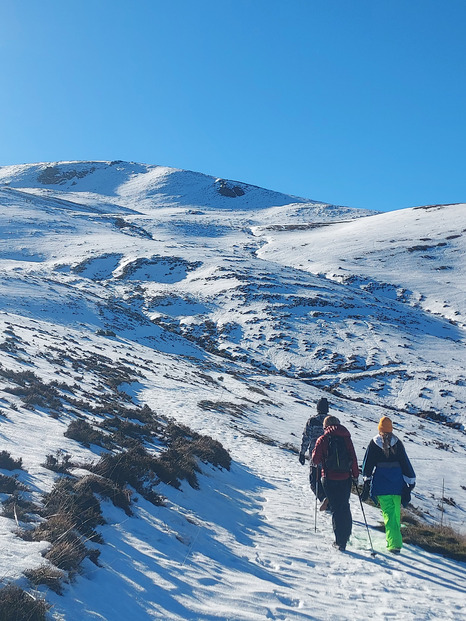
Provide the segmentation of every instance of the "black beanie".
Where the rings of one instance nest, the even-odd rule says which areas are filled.
[[[318,413],[325,414],[327,414],[329,410],[328,400],[325,398],[321,398],[317,403],[317,409]]]

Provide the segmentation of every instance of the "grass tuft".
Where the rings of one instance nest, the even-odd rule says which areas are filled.
[[[100,431],[95,430],[88,422],[82,419],[76,419],[70,423],[64,434],[67,437],[75,440],[88,447],[92,444],[103,446],[105,445],[105,435]]]
[[[13,470],[22,468],[22,458],[15,459],[11,457],[11,455],[7,450],[2,450],[0,453],[0,469]]]
[[[42,564],[39,568],[27,570],[23,573],[26,577],[35,588],[42,585],[52,590],[59,595],[63,594],[62,582],[65,578],[64,572],[46,564]]]
[[[26,491],[28,490],[27,486],[23,484],[18,480],[17,476],[7,476],[0,473],[0,493],[12,494],[16,491]]]
[[[33,515],[38,513],[40,509],[36,504],[24,498],[16,491],[8,497],[9,498],[2,503],[2,511],[1,515],[10,519],[14,519],[15,521],[30,522],[36,519]]]
[[[457,561],[466,562],[466,536],[456,532],[452,527],[440,525],[428,525],[411,518],[408,524],[403,518],[404,525],[402,529],[403,542],[415,545],[429,552],[435,553]]]
[[[0,589],[0,621],[46,621],[46,614],[50,607],[43,599],[33,596],[18,586],[12,584],[8,584]]]
[[[77,539],[73,541],[69,541],[63,540],[57,543],[46,553],[45,558],[60,569],[69,572],[76,572],[83,560],[86,558],[88,551],[82,542]]]
[[[99,535],[94,531],[95,527],[104,523],[99,501],[94,495],[90,486],[86,484],[86,478],[77,480],[62,477],[56,481],[50,493],[44,495],[44,516],[51,518],[60,515],[66,516],[73,524],[76,529],[91,540],[95,541],[99,541]]]
[[[72,466],[71,459],[71,455],[60,449],[57,450],[55,455],[50,454],[46,455],[46,461],[42,465],[46,468],[58,473],[67,474]]]

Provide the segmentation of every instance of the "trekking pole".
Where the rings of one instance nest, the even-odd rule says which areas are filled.
[[[444,499],[445,495],[444,486],[444,480],[443,478],[442,485],[442,496],[440,509],[441,513],[441,527],[443,527],[444,506]]]
[[[315,529],[315,533],[317,530],[317,511],[318,491],[318,477],[317,466],[313,466],[315,473],[316,488],[315,493],[315,525],[314,523]]]
[[[371,556],[375,557],[377,553],[375,551],[373,547],[368,525],[363,505],[362,499],[360,494],[359,489],[357,484],[355,484],[356,489],[359,500],[364,520],[366,527],[369,540],[371,549]]]

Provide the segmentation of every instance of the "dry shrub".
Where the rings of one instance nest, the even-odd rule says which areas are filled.
[[[45,540],[53,544],[61,540],[73,541],[80,536],[75,529],[76,526],[71,516],[63,513],[60,513],[53,515],[39,525],[32,533],[32,540],[39,541]]]
[[[66,577],[64,572],[52,566],[44,564],[37,568],[25,571],[24,574],[31,584],[35,587],[43,585],[52,590],[59,595],[63,594],[62,582]]]
[[[466,536],[456,532],[454,529],[448,526],[422,524],[418,521],[412,520],[413,523],[406,524],[402,531],[404,542],[418,546],[427,551],[441,555],[459,561],[466,562]]]
[[[100,535],[94,530],[97,525],[104,523],[98,499],[94,496],[91,485],[86,481],[61,478],[55,484],[51,492],[44,496],[45,506],[42,512],[48,518],[32,532],[32,538],[37,541],[44,540],[48,541],[53,545],[45,556],[48,561],[64,572],[75,573],[87,556],[96,564],[100,553],[97,549],[90,550],[84,545],[87,540],[102,543]],[[56,583],[60,581],[57,576]]]
[[[81,419],[77,419],[71,422],[64,434],[67,437],[75,440],[87,446],[93,444],[101,446],[105,443],[105,435],[101,432],[94,429],[87,421]]]
[[[248,407],[242,404],[238,404],[230,402],[205,400],[201,400],[198,404],[200,408],[207,411],[211,411],[232,416],[236,418],[240,418],[244,417],[247,412]]]
[[[128,450],[111,455],[104,455],[93,469],[95,473],[112,480],[119,486],[130,485],[145,497],[150,489],[160,481],[179,488],[181,479],[187,479],[193,487],[197,487],[197,481],[195,473],[197,466],[193,457],[184,452],[169,448],[158,458],[149,454],[141,444]]]
[[[26,371],[16,372],[9,370],[1,370],[0,374],[7,378],[17,386],[8,386],[5,390],[10,393],[20,397],[25,405],[33,409],[35,405],[45,408],[51,408],[55,410],[62,410],[62,405],[59,393],[53,383],[49,384],[44,383],[33,371]]]
[[[119,487],[130,485],[150,501],[159,504],[162,500],[160,495],[154,493],[154,486],[161,481],[179,489],[182,480],[186,480],[194,489],[199,487],[197,474],[200,470],[197,459],[210,463],[217,467],[230,468],[231,458],[229,454],[218,441],[194,432],[185,426],[169,423],[163,430],[163,434],[158,433],[168,444],[168,448],[157,457],[148,453],[140,441],[132,445],[128,450],[115,454],[105,454],[93,468],[93,472],[113,481]],[[141,435],[144,434],[144,426],[141,430]]]
[[[22,468],[22,458],[16,459],[12,458],[10,453],[3,449],[0,453],[0,469],[13,470]]]
[[[190,485],[195,489],[199,488],[196,472],[200,472],[200,469],[192,452],[191,452],[188,444],[179,439],[156,460],[154,459],[153,470],[162,481],[179,489],[182,480],[187,480]]]
[[[101,405],[88,408],[92,414],[104,416],[110,413],[114,416],[122,419],[137,420],[141,423],[149,425],[151,424],[155,424],[157,420],[157,416],[154,411],[146,405],[142,407],[131,407],[125,406],[113,399],[109,399]]]
[[[107,478],[96,475],[88,475],[79,480],[74,487],[77,492],[84,488],[91,491],[91,492],[99,495],[103,498],[111,501],[116,506],[123,509],[127,515],[132,515],[132,512],[130,508],[131,502],[131,492],[126,488],[117,485]]]
[[[146,452],[143,446],[135,446],[127,451],[123,451],[115,454],[109,454],[102,456],[100,460],[94,465],[92,469],[94,473],[112,481],[117,487],[122,488],[127,485],[131,486],[145,498],[154,504],[158,505],[163,504],[163,498],[152,489],[158,482],[155,475],[154,469],[154,465],[157,460]]]
[[[106,419],[100,423],[101,427],[113,433],[111,437],[115,444],[121,447],[130,448],[134,447],[137,443],[145,440],[150,441],[153,437],[157,435],[158,429],[156,423],[136,423],[126,419],[119,418],[115,416],[109,419]]]
[[[166,434],[168,441],[170,447],[175,448],[178,452],[189,453],[195,455],[204,462],[210,463],[216,467],[222,467],[229,470],[231,465],[231,457],[228,452],[221,443],[208,436],[199,434],[191,430],[186,426],[172,423],[166,426]]]
[[[142,446],[138,446],[126,451],[119,452],[119,453],[103,455],[97,463],[93,466],[92,470],[94,473],[112,481],[117,485],[122,487],[128,484],[136,488],[140,479],[145,476],[150,469],[148,465],[148,455]]]
[[[93,541],[99,541],[100,537],[94,530],[96,526],[104,523],[99,501],[94,495],[90,486],[80,480],[75,480],[63,477],[56,481],[50,493],[44,495],[44,508],[43,513],[45,517],[60,515],[65,515],[74,525],[77,530]]]
[[[50,454],[46,456],[46,461],[42,465],[46,468],[58,473],[65,474],[69,472],[69,470],[73,465],[71,461],[71,455],[60,449],[57,450],[55,455]]]
[[[231,457],[221,443],[208,436],[203,436],[198,435],[190,442],[182,442],[180,438],[178,442],[185,445],[185,450],[188,450],[202,461],[211,464],[216,467],[222,467],[229,471],[231,464]]]
[[[14,492],[9,498],[2,503],[2,516],[24,522],[28,522],[36,520],[30,515],[39,513],[40,509],[37,505],[30,501],[21,497],[18,492]]]
[[[28,488],[18,480],[16,476],[13,477],[0,474],[0,493],[12,494],[16,491],[27,491]]]
[[[88,551],[83,543],[77,539],[73,541],[68,541],[64,540],[57,543],[46,553],[45,558],[58,568],[70,572],[75,572],[86,557],[88,553]]]
[[[47,520],[38,526],[32,535],[33,539],[37,541],[45,540],[50,542],[52,546],[45,556],[48,561],[60,569],[60,570],[73,573],[77,571],[82,562],[90,553],[83,543],[82,537],[76,527],[77,526],[71,515],[63,513],[59,513],[52,516]]]
[[[34,597],[16,585],[8,584],[0,589],[0,621],[46,621],[46,614],[50,607],[43,599]]]

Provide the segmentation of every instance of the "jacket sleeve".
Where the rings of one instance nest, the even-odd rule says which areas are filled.
[[[402,471],[405,482],[409,485],[415,484],[416,480],[415,472],[407,455],[404,446],[400,440],[398,440],[399,447],[398,448],[398,456]]]
[[[306,424],[302,435],[302,439],[300,451],[301,454],[305,454],[307,450],[309,447],[311,438],[310,435],[310,420],[308,420]]]
[[[370,480],[372,477],[374,469],[377,463],[377,448],[373,440],[371,440],[368,447],[367,447],[365,455],[362,466],[362,473],[364,480]]]
[[[317,439],[313,452],[312,451],[311,461],[313,465],[321,465],[323,461],[325,452],[325,442],[326,438],[323,435]]]

